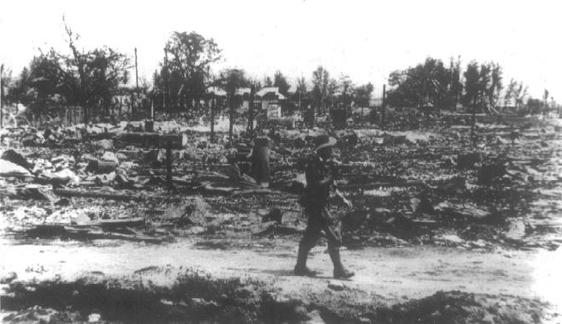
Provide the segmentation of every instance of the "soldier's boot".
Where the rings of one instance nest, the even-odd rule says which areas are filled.
[[[298,255],[297,259],[297,263],[294,269],[294,274],[300,276],[306,276],[313,277],[317,274],[306,266],[307,258],[310,250],[311,249],[303,246],[304,245],[299,245]]]
[[[333,275],[335,279],[346,279],[354,276],[355,273],[346,269],[343,265],[341,261],[340,252],[339,248],[328,247],[328,251],[331,259],[333,263],[334,267]]]

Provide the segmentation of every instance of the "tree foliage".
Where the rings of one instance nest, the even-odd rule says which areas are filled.
[[[506,89],[504,96],[506,102],[513,100],[516,108],[518,108],[522,106],[527,95],[528,87],[521,82],[519,82],[512,78],[509,83]]]
[[[351,105],[355,92],[355,90],[353,82],[351,78],[347,75],[342,74],[340,77],[339,82],[339,88],[341,92],[341,96],[339,102],[345,107],[347,107]]]
[[[372,83],[367,83],[367,84],[359,86],[355,88],[355,104],[360,107],[369,107],[372,93],[374,91],[374,87]]]
[[[336,96],[340,89],[340,86],[339,81],[333,78],[330,78],[328,82],[327,89],[326,88],[327,100],[325,104],[324,103],[325,106],[330,105],[332,108],[336,102]]]
[[[275,75],[274,76],[273,86],[279,88],[279,92],[285,96],[288,97],[288,92],[291,86],[287,80],[287,79],[280,71],[276,71]]]
[[[250,86],[250,82],[246,76],[245,71],[240,69],[228,69],[221,71],[219,81],[220,86],[227,94],[227,100],[229,108],[230,115],[229,122],[229,140],[232,141],[233,130],[233,126],[235,121],[236,115],[236,111],[242,103],[242,96],[236,96],[237,90],[244,87]]]
[[[309,100],[310,93],[308,90],[308,86],[305,77],[301,77],[297,79],[295,91],[291,97],[291,100],[300,108],[306,108]]]
[[[212,38],[208,39],[195,32],[177,32],[173,32],[165,47],[165,51],[167,55],[167,61],[161,63],[161,67],[160,76],[155,74],[154,79],[154,88],[156,91],[165,92],[169,94],[171,106],[178,108],[192,107],[193,102],[197,103],[204,96],[209,85],[211,65],[221,59],[221,51],[218,46]]]
[[[467,66],[467,68],[464,74],[465,80],[465,94],[463,102],[466,105],[476,109],[486,109],[490,106],[495,106],[498,99],[503,88],[502,79],[502,70],[498,63],[489,63],[479,64],[475,61],[471,61]]]
[[[393,106],[399,106],[422,107],[427,106],[439,108],[448,108],[455,109],[459,102],[466,106],[478,109],[486,109],[496,104],[503,88],[502,69],[500,65],[494,62],[481,64],[475,61],[468,63],[465,72],[461,73],[460,58],[456,60],[451,59],[447,67],[442,61],[428,57],[423,64],[419,64],[405,70],[395,70],[389,76],[389,84],[391,88],[388,92],[387,103]],[[460,75],[464,77],[464,84]]]
[[[45,52],[40,50],[40,55],[31,61],[29,69],[25,68],[19,78],[18,91],[22,92],[25,87],[26,93],[33,97],[32,110],[39,115],[42,109],[48,105],[56,97],[61,97],[68,105],[77,105],[83,107],[85,122],[88,122],[91,113],[90,108],[94,108],[94,116],[100,113],[99,107],[106,107],[110,104],[112,96],[118,91],[119,85],[127,83],[128,79],[129,60],[127,56],[108,47],[97,48],[86,51],[79,45],[80,36],[74,32],[65,22],[64,26],[67,38],[68,53],[60,52],[52,48]]]
[[[328,96],[328,88],[330,80],[330,75],[328,71],[324,67],[318,66],[316,70],[312,74],[312,86],[313,84],[312,92],[315,103],[316,106],[320,108],[324,105],[324,99]]]
[[[305,78],[303,77],[302,77],[297,80],[296,93],[305,94],[308,92],[308,86]]]
[[[273,85],[274,84],[272,79],[270,78],[272,77],[266,76],[264,79],[263,83],[264,87],[272,87]]]
[[[459,83],[454,81],[459,79],[459,72],[453,60],[448,68],[442,61],[428,57],[423,64],[419,64],[405,70],[397,70],[392,72],[389,77],[389,84],[391,88],[388,92],[387,99],[387,103],[393,106],[408,106],[412,107],[433,106],[441,108],[454,106],[459,90]]]
[[[468,64],[465,73],[464,71],[465,87],[464,85],[465,91],[462,101],[464,105],[469,106],[475,109],[479,102],[480,96],[480,84],[481,86],[480,78],[481,74],[479,68],[479,64],[475,61],[473,61]]]

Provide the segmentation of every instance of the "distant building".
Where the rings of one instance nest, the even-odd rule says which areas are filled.
[[[506,100],[505,98],[501,98],[497,100],[495,105],[499,110],[508,109],[512,109],[516,108],[516,102],[514,98],[510,98]]]
[[[254,102],[259,103],[262,110],[269,111],[269,106],[275,106],[282,107],[282,103],[286,101],[286,97],[280,93],[278,87],[267,87],[258,91],[255,96]],[[278,108],[273,108],[276,109]]]

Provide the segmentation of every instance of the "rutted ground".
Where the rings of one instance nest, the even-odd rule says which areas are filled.
[[[15,310],[25,305],[25,293],[31,301],[41,288],[51,284],[51,298],[69,298],[71,309],[82,309],[82,316],[100,313],[103,320],[116,320],[104,312],[110,306],[78,305],[72,301],[73,291],[64,292],[58,291],[63,283],[76,285],[75,291],[98,283],[110,291],[91,293],[93,298],[109,298],[112,289],[120,288],[139,292],[139,296],[125,295],[126,299],[144,298],[143,294],[160,296],[158,302],[166,304],[169,289],[179,289],[178,278],[195,274],[211,282],[240,279],[240,287],[256,285],[281,305],[293,305],[286,311],[295,313],[292,322],[314,317],[315,310],[326,317],[339,316],[350,322],[359,321],[363,318],[382,316],[382,309],[390,312],[395,307],[412,307],[413,302],[432,296],[436,299],[444,298],[443,294],[458,295],[461,306],[474,308],[477,315],[497,323],[509,323],[507,319],[495,318],[491,306],[498,313],[510,311],[510,318],[527,322],[526,316],[535,312],[538,323],[552,315],[546,302],[554,304],[561,301],[555,287],[559,287],[560,279],[557,274],[562,256],[560,252],[534,252],[497,250],[492,252],[465,251],[454,248],[421,247],[403,248],[368,248],[344,252],[345,260],[357,274],[352,281],[335,281],[331,279],[331,265],[324,246],[316,249],[309,264],[321,274],[316,278],[297,277],[291,274],[296,252],[294,248],[284,247],[273,251],[233,250],[211,250],[198,248],[194,241],[183,241],[154,245],[100,241],[89,244],[61,242],[33,242],[17,245],[4,241],[2,247],[4,273],[8,270],[18,275],[5,289],[12,293],[3,297],[4,311]],[[211,292],[196,292],[187,290],[183,292],[189,302],[199,294],[208,294],[204,303],[220,300],[222,293],[214,297]],[[433,309],[418,309],[420,313],[432,311],[427,316],[447,307],[440,304]],[[275,320],[275,313],[260,314],[266,322]],[[451,310],[450,316],[463,318],[461,310]],[[161,316],[163,321],[171,320],[167,309]],[[185,311],[184,318],[189,318],[191,311]],[[171,299],[170,304],[181,302]],[[447,319],[434,314],[434,318]],[[341,305],[333,308],[329,305]]]

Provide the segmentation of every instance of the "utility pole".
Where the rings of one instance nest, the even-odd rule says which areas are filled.
[[[471,132],[471,139],[474,147],[476,148],[477,142],[476,134],[475,130],[476,112],[476,106],[475,99],[472,108],[472,113]]]
[[[254,98],[256,90],[256,86],[254,82],[252,82],[250,86],[250,95],[249,102],[248,121],[247,130],[251,137],[253,138],[253,134],[254,114]]]
[[[162,91],[162,109],[164,109],[165,103],[165,99],[164,82],[163,77],[162,78],[162,85],[161,83]],[[156,71],[155,69],[155,75],[159,74],[158,73],[157,69]],[[164,76],[162,74],[161,72],[161,76]]]
[[[382,102],[381,119],[381,129],[384,130],[385,128],[385,114],[386,96],[386,85],[383,85],[383,95]]]
[[[168,107],[169,95],[169,85],[168,66],[168,58],[167,47],[165,47],[164,50],[165,54],[164,61],[164,79],[165,84],[163,86],[165,87],[164,102],[164,107],[166,111]]]
[[[136,83],[136,87],[137,93],[139,89],[138,78],[138,70],[137,53],[137,49],[136,46],[134,50],[135,54],[135,67]]]
[[[210,141],[212,143],[216,142],[214,140],[214,118],[216,106],[217,105],[215,92],[214,91],[216,90],[213,90],[211,102],[211,110],[210,133],[211,131],[210,138],[211,136]]]

